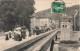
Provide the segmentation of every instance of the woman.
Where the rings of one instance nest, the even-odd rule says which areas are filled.
[[[9,37],[8,36],[9,32],[5,32],[6,35],[5,40],[9,40]]]

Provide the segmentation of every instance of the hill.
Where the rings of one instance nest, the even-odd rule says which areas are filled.
[[[63,15],[64,14],[68,15],[67,16],[67,18],[73,18],[73,17],[76,12],[75,10],[78,10],[79,12],[79,5],[75,5],[75,6],[65,8],[65,13],[51,13],[51,8],[38,12],[33,14],[32,16],[37,17],[48,17],[52,19],[57,19],[62,18],[60,19],[64,18]]]

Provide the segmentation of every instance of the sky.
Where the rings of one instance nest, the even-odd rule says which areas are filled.
[[[35,5],[34,6],[36,10],[34,11],[36,12],[40,12],[38,11],[44,10],[52,7],[51,6],[52,2],[54,2],[54,0],[33,0],[35,1]],[[67,8],[68,7],[75,5],[78,5],[80,2],[80,0],[63,0],[65,3]]]

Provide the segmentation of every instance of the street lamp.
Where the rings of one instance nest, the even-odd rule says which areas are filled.
[[[75,18],[78,13],[78,10],[75,10],[76,13],[75,14],[73,18],[73,30],[74,32],[76,28],[75,25]]]

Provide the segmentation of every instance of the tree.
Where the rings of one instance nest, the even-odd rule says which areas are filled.
[[[15,26],[17,24],[21,26],[23,26],[23,25],[27,27],[29,31],[30,29],[30,14],[31,16],[34,12],[34,6],[33,8],[34,3],[34,0],[18,0],[20,1],[16,0],[18,1],[14,0],[3,0],[5,1],[2,0],[0,4],[0,18],[3,20],[4,26],[3,30],[6,30],[4,31],[8,30],[12,30]]]

